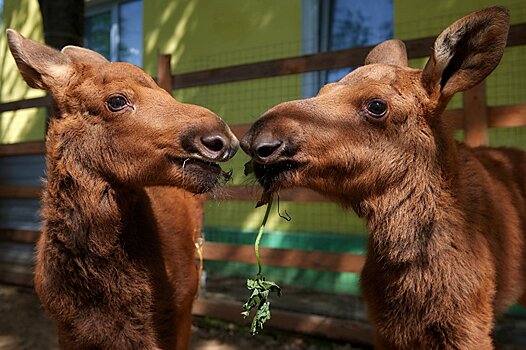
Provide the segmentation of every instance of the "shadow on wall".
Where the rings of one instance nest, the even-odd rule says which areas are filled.
[[[144,68],[150,74],[156,74],[156,58],[158,53],[172,53],[172,62],[176,72],[192,71],[222,66],[252,62],[273,58],[261,56],[275,56],[275,51],[268,46],[286,42],[301,42],[301,1],[297,0],[284,3],[278,0],[272,0],[262,3],[257,1],[235,0],[226,0],[219,2],[212,2],[200,0],[185,1],[152,0],[143,8],[144,44]],[[263,48],[260,53],[254,53],[253,48]]]
[[[12,28],[17,30],[27,37],[38,41],[43,42],[42,24],[38,0],[4,0],[3,18],[0,39],[0,103],[43,96],[45,92],[30,88],[24,81],[19,73],[14,60],[8,48],[5,32],[7,28]],[[44,108],[37,108],[10,112],[0,113],[0,143],[12,143],[35,140],[43,140],[44,136],[46,111]]]

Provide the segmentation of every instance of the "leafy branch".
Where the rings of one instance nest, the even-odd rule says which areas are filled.
[[[262,273],[261,260],[259,252],[259,245],[272,205],[272,195],[268,196],[268,194],[265,199],[267,206],[266,211],[255,242],[255,251],[258,267],[258,272],[254,279],[247,279],[247,288],[252,292],[248,300],[243,306],[243,312],[241,313],[246,319],[250,314],[254,308],[255,312],[251,325],[251,331],[252,335],[258,334],[258,330],[263,329],[263,325],[271,318],[269,295],[274,292],[280,297],[281,289],[276,283],[266,280]]]

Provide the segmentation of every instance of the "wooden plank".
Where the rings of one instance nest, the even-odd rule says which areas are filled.
[[[331,69],[342,68],[362,65],[367,55],[373,46],[368,46],[301,56],[239,65],[172,75],[172,85],[178,88],[185,88],[264,78]],[[405,41],[409,58],[417,58],[426,57],[431,54],[436,36]],[[508,40],[508,46],[526,45],[526,24],[511,25]]]
[[[362,65],[367,54],[371,50],[372,46],[368,46],[308,55],[239,65],[212,69],[194,72],[178,74],[173,76],[173,85],[179,88],[183,88],[217,84],[278,76],[323,70]]]
[[[32,108],[39,107],[50,107],[53,99],[49,96],[45,96],[43,97],[34,98],[15,101],[10,102],[0,103],[0,113],[8,111],[14,111],[22,109]]]
[[[252,124],[239,124],[235,125],[231,125],[230,127],[232,131],[239,140],[241,140],[246,133],[247,133],[250,128]]]
[[[158,61],[157,82],[159,86],[170,93],[173,89],[172,83],[171,66],[171,54],[158,54]]]
[[[222,200],[257,201],[261,195],[261,187],[258,185],[236,185],[232,186],[226,186],[218,189],[214,192],[207,195],[207,199],[212,200]],[[35,185],[0,185],[0,198],[36,199],[40,199],[41,195],[42,187]],[[328,198],[311,190],[303,188],[293,188],[284,190],[280,192],[280,200],[284,201],[305,202],[331,202]]]
[[[486,146],[489,144],[488,126],[488,112],[486,94],[486,85],[484,81],[463,93],[464,121],[464,129],[465,133],[464,140],[465,144],[471,147]]]
[[[319,270],[321,271],[344,272],[351,272],[356,273],[361,272],[365,259],[362,255],[299,250],[260,247],[260,255],[265,265]],[[206,241],[204,246],[203,253],[204,260],[221,261],[240,262],[252,264],[256,264],[253,246],[249,245],[241,245],[213,242]],[[40,235],[40,231],[32,230],[0,229],[0,240],[12,241],[22,243],[35,243],[38,239]]]
[[[524,45],[526,44],[526,23],[522,23],[518,24],[515,24],[510,26],[510,28],[507,41],[507,47],[517,46]]]
[[[361,272],[366,258],[362,255],[311,251],[260,247],[260,254],[262,261],[265,265],[319,270],[321,271],[344,272]],[[241,245],[211,242],[206,242],[203,251],[204,260],[239,262],[254,264],[256,263],[253,245]]]
[[[276,309],[272,309],[272,317],[268,322],[266,326],[273,328],[332,339],[367,345],[373,345],[374,328],[368,323],[351,320],[340,319],[323,316],[307,314]],[[244,319],[240,314],[241,308],[241,304],[225,301],[216,301],[204,299],[199,299],[194,302],[192,313],[197,316],[207,316],[221,319],[244,325],[249,324],[251,319]]]
[[[7,156],[21,156],[26,155],[45,154],[45,143],[42,141],[36,141],[34,142],[28,142],[12,144],[0,144],[0,157]]]
[[[207,199],[212,200],[229,200],[252,201],[256,201],[261,197],[262,189],[259,185],[235,185],[233,186],[226,186],[218,189],[214,192],[207,195]],[[280,191],[279,195],[281,201],[306,202],[331,202],[328,198],[314,191],[309,189],[296,187]]]
[[[501,106],[489,107],[489,126],[495,128],[505,128],[522,127],[526,126],[526,104],[520,104],[522,105]]]
[[[2,262],[0,265],[0,282],[29,287],[33,287],[33,267],[29,265]]]
[[[6,229],[0,229],[0,240],[9,241],[19,242],[24,243],[35,243],[40,235],[40,231],[30,230]]]
[[[41,186],[31,185],[0,185],[0,198],[6,198],[29,199],[39,199],[41,195],[42,188]]]

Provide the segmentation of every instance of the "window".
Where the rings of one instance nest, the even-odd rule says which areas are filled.
[[[393,37],[393,0],[370,0],[366,1],[356,0],[333,0],[330,9],[330,16],[328,46],[328,50],[338,50],[348,48],[373,45]],[[328,71],[326,82],[332,82],[337,81],[350,72],[353,68],[339,69]]]
[[[370,0],[366,1],[360,0],[303,0],[302,7],[303,54],[309,54],[318,52],[338,50],[355,47],[373,45],[393,37],[393,0]],[[303,97],[309,97],[315,95],[321,86],[327,83],[337,81],[354,69],[351,68],[329,70],[325,72],[303,74]]]
[[[87,9],[85,19],[85,46],[103,55],[108,59],[112,61],[123,61],[142,66],[142,46],[143,42],[142,33],[142,0],[133,0],[122,2],[114,2],[106,5],[95,7],[90,7],[88,1],[86,5]]]

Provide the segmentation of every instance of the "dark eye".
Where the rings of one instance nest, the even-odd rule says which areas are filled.
[[[375,99],[370,101],[367,105],[367,110],[372,117],[376,118],[380,118],[386,113],[387,109],[387,105],[384,101],[377,99]]]
[[[121,110],[128,105],[128,102],[125,97],[118,95],[116,96],[112,96],[108,98],[107,103],[108,107],[111,111],[116,112]]]

